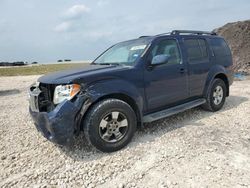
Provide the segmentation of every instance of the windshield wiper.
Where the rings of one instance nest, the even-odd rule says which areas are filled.
[[[96,63],[96,65],[120,65],[122,64],[116,63]]]

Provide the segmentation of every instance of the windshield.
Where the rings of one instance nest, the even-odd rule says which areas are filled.
[[[110,64],[120,64],[124,65],[133,66],[135,63],[140,57],[145,50],[148,44],[148,41],[142,40],[136,40],[132,41],[129,41],[120,43],[115,45],[109,49],[105,52],[92,63],[97,64],[105,64],[103,65]]]

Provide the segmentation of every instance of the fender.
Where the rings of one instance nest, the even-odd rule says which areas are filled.
[[[131,83],[125,80],[124,80],[117,78],[110,78],[112,79],[107,79],[91,83],[86,87],[85,92],[89,99],[89,107],[94,103],[103,98],[106,96],[120,94],[125,95],[132,99],[135,104],[138,111],[139,112],[135,112],[139,115],[138,119],[141,120],[143,109],[143,93],[139,91],[139,89]]]
[[[212,81],[213,81],[216,76],[216,75],[220,74],[224,74],[228,79],[227,72],[227,70],[222,66],[217,64],[210,68],[209,72],[207,76],[205,86],[203,92],[203,96],[206,97],[207,97],[207,91],[210,89]]]

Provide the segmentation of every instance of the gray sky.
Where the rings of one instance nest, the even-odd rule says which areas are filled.
[[[137,37],[141,35],[150,35],[162,33],[175,29],[211,30],[227,23],[242,20],[250,19],[250,0],[208,0],[204,1],[200,0],[144,0],[125,0],[49,0],[0,0],[0,61],[24,61],[53,62],[59,59],[86,60],[93,59],[104,50],[111,45],[117,42]]]

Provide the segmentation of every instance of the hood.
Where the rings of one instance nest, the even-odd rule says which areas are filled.
[[[84,80],[90,77],[95,77],[96,79],[97,75],[101,77],[105,75],[110,74],[113,72],[115,72],[123,69],[127,69],[129,68],[124,66],[110,65],[87,65],[89,66],[80,67],[72,69],[61,71],[56,72],[48,74],[43,76],[38,79],[38,82],[49,84],[65,84],[70,83],[76,80],[82,79]]]

